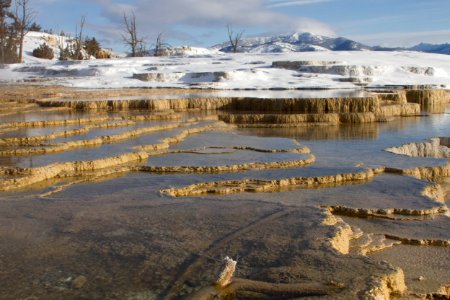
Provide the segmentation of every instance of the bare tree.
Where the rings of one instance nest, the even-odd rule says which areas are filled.
[[[83,34],[84,26],[86,21],[85,16],[82,16],[80,20],[80,26],[79,31],[77,26],[76,30],[75,45],[75,49],[74,58],[78,60],[82,60],[83,58],[82,52],[83,46]]]
[[[163,56],[165,51],[166,50],[171,48],[171,46],[167,43],[164,42],[162,33],[159,33],[157,37],[155,45],[154,56]]]
[[[124,11],[123,20],[124,34],[122,34],[122,38],[125,44],[130,47],[132,57],[142,56],[145,49],[145,41],[143,37],[139,37],[138,32],[137,34],[136,17],[134,11],[131,11],[128,16]]]
[[[23,52],[24,40],[25,36],[28,32],[33,20],[34,20],[35,15],[34,11],[30,10],[29,5],[29,0],[17,0],[16,3],[16,27],[19,45],[19,49],[18,62],[21,63],[23,62]]]
[[[240,31],[241,32],[235,33],[233,30],[232,25],[228,24],[227,26],[227,30],[229,41],[231,45],[232,49],[234,53],[237,53],[241,43],[243,34],[244,34],[244,30]]]

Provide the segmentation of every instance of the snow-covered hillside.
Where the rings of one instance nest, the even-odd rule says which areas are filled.
[[[169,57],[118,58],[81,61],[63,61],[38,59],[31,56],[31,52],[44,41],[53,47],[57,56],[59,39],[50,35],[30,32],[26,38],[25,51],[25,64],[4,65],[0,70],[0,81],[10,83],[27,81],[90,88],[155,87],[190,87],[224,89],[274,89],[359,89],[363,86],[375,87],[422,85],[430,85],[440,88],[450,88],[450,56],[407,51],[392,52],[372,51],[328,51],[318,48],[324,51],[267,53],[225,53],[212,49],[184,47],[176,48]],[[283,42],[305,40],[306,35],[286,37],[283,41],[266,40],[265,48],[269,43],[272,47],[283,46]],[[337,42],[310,35],[310,40],[314,39],[319,44],[337,47]],[[254,52],[267,52],[255,47]]]
[[[243,38],[240,44],[239,52],[252,53],[275,53],[294,52],[317,51],[346,51],[369,50],[370,47],[354,41],[341,37],[335,38],[312,34],[310,33],[296,33],[289,35],[284,35],[265,37]],[[211,47],[224,52],[233,52],[229,42]]]
[[[377,87],[396,85],[431,85],[450,88],[450,56],[415,52],[375,52],[371,51],[343,52],[329,52],[312,52],[269,54],[221,54],[198,56],[126,58],[70,62],[48,61],[44,60],[12,65],[0,70],[0,80],[4,82],[35,81],[88,88],[153,87],[191,87],[225,89],[306,89],[310,88],[333,89],[356,89],[362,86]]]

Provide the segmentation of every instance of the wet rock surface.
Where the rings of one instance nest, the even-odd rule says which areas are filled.
[[[431,102],[443,102],[441,92],[386,92],[358,98],[274,99],[244,98],[169,98],[185,91],[80,91],[76,93],[66,88],[36,88],[11,90],[2,96],[0,133],[0,294],[15,299],[172,299],[204,296],[219,273],[223,258],[229,256],[237,261],[234,283],[218,294],[225,296],[233,294],[239,299],[270,296],[292,298],[317,296],[324,299],[380,299],[422,297],[447,293],[450,245],[448,207],[450,169],[446,152],[450,122],[448,114],[420,116]],[[162,94],[164,99],[141,100],[140,92],[152,97]],[[94,100],[112,97],[132,97],[124,100]],[[310,67],[282,63],[279,67]]]

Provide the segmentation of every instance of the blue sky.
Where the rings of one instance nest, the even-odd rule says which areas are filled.
[[[86,33],[99,39],[103,46],[121,50],[125,49],[121,40],[121,24],[124,11],[134,10],[137,18],[138,30],[142,36],[146,36],[149,47],[158,33],[162,33],[167,41],[173,45],[209,46],[226,40],[226,24],[232,24],[236,30],[245,30],[245,36],[263,35],[306,31],[331,36],[342,36],[372,45],[397,46],[410,46],[420,42],[441,43],[450,42],[450,0],[77,0],[30,0],[30,4],[37,12],[36,20],[46,29],[51,28],[55,31],[73,32],[82,15],[86,17]]]

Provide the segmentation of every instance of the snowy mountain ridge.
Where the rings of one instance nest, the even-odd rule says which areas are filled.
[[[276,36],[262,37],[243,38],[241,42],[240,52],[251,53],[276,53],[295,52],[318,51],[347,51],[370,50],[370,47],[360,43],[341,37],[336,38],[317,35],[310,33],[295,33],[293,34],[289,34]],[[223,52],[231,52],[232,50],[229,41],[212,47]]]
[[[421,43],[412,47],[392,47],[370,46],[342,37],[330,37],[312,34],[313,33],[294,33],[275,36],[242,38],[241,45],[239,52],[248,53],[278,53],[297,52],[320,51],[362,51],[366,50],[379,51],[414,51],[450,55],[450,43],[440,44],[436,44]],[[218,50],[224,52],[233,52],[229,42],[225,42],[211,47],[211,49]]]

